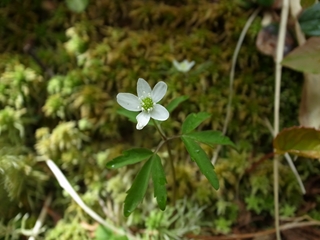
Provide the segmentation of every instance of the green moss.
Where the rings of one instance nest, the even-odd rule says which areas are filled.
[[[224,122],[229,93],[229,74],[232,56],[241,31],[252,11],[240,8],[235,1],[141,1],[120,1],[106,0],[92,1],[85,12],[76,14],[69,11],[64,2],[44,1],[51,6],[41,6],[42,1],[13,1],[2,5],[0,21],[0,53],[0,79],[1,131],[0,142],[15,149],[25,145],[34,158],[38,155],[52,158],[67,174],[68,179],[85,197],[94,209],[102,214],[101,208],[96,202],[99,195],[113,211],[116,224],[130,225],[130,218],[127,223],[119,214],[124,194],[138,169],[134,167],[118,172],[106,170],[104,166],[106,161],[120,154],[121,150],[131,147],[155,147],[157,137],[145,141],[145,135],[153,136],[154,128],[146,127],[143,132],[136,131],[134,125],[116,112],[120,107],[114,98],[118,92],[135,92],[137,79],[141,76],[152,85],[161,80],[168,84],[168,93],[161,102],[164,106],[177,96],[186,95],[190,98],[171,114],[170,119],[162,124],[169,134],[178,133],[182,122],[190,112],[207,111],[213,116],[202,128],[221,130]],[[264,155],[272,151],[272,137],[266,125],[266,119],[273,123],[274,60],[258,53],[255,46],[255,38],[260,28],[259,16],[249,30],[241,49],[236,67],[232,108],[232,115],[227,134],[238,146],[240,152],[222,148],[220,159],[215,167],[220,180],[221,189],[217,192],[208,188],[208,183],[192,162],[185,163],[189,159],[179,141],[172,143],[179,187],[177,195],[179,199],[189,196],[188,202],[179,204],[194,213],[200,209],[189,207],[194,203],[209,205],[205,212],[217,218],[218,231],[227,232],[236,220],[235,204],[239,197],[243,204],[251,194],[258,203],[258,210],[251,206],[252,212],[264,211],[272,215],[272,206],[261,207],[265,202],[265,196],[272,194],[272,169],[270,160],[265,162],[252,172],[247,170]],[[282,83],[281,114],[281,127],[296,125],[301,82],[301,76],[289,70],[284,70]],[[286,164],[281,166],[283,196],[280,203],[288,207],[282,211],[288,212],[290,207],[297,207],[302,201],[294,178]],[[75,230],[80,239],[89,239],[89,233],[79,226],[81,220],[89,221],[89,216],[72,220],[65,218],[47,234],[47,239],[68,239]],[[157,221],[159,212],[147,217],[154,207],[152,203],[138,213],[139,220],[134,220],[135,227],[158,229],[163,222]],[[63,201],[61,189],[51,175],[49,184],[42,181],[40,175],[35,174],[30,181],[39,180],[39,190],[48,187],[58,196],[54,201],[63,213],[68,207],[69,201]],[[185,59],[196,61],[195,66],[186,74],[177,71],[172,64],[173,59],[180,61]],[[32,55],[23,52],[23,46],[29,46],[44,65],[39,67]],[[12,180],[13,189],[0,188],[1,192],[15,193],[21,182]],[[311,172],[306,163],[300,164],[305,180]],[[41,201],[46,195],[42,193],[34,198],[39,211],[42,206]],[[48,169],[40,163],[34,163],[37,170],[48,175]],[[228,203],[224,214],[216,202]],[[171,226],[185,230],[181,224],[186,219]],[[168,175],[168,186],[172,185],[172,177]],[[159,233],[171,236],[170,230]],[[170,205],[173,193],[169,187]],[[143,226],[143,218],[148,220],[147,226]],[[9,213],[4,217],[10,219],[14,215]],[[17,152],[13,159],[21,159]],[[168,211],[166,219],[173,218]],[[20,174],[19,168],[13,174]],[[37,217],[38,210],[32,216]],[[17,206],[14,212],[20,211]],[[151,203],[152,196],[147,199]]]

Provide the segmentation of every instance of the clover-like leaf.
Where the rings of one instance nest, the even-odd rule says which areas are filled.
[[[226,136],[224,136],[222,132],[209,130],[208,131],[194,132],[187,133],[183,135],[183,136],[208,145],[212,147],[215,145],[228,145],[234,148],[236,148],[236,147],[232,141]]]
[[[146,159],[152,156],[153,152],[148,149],[142,148],[133,148],[135,149],[130,149],[126,151],[124,151],[122,155],[118,157],[114,158],[114,159],[107,163],[107,167],[112,169],[116,169],[124,166],[137,163]]]
[[[297,127],[291,127],[293,128],[288,128],[281,131],[276,137],[273,142],[274,149],[277,154],[283,154],[287,152],[296,155],[304,157],[313,158],[320,158],[320,131],[313,128]]]
[[[199,168],[202,174],[204,174],[214,188],[217,190],[219,189],[219,182],[216,174],[214,170],[214,167],[211,162],[204,150],[193,140],[187,137],[183,136],[181,136],[181,138],[192,160],[195,161]]]
[[[143,199],[145,195],[148,185],[152,164],[152,159],[150,158],[143,166],[135,178],[131,187],[127,192],[127,195],[124,202],[124,216],[128,217],[136,208],[141,202]]]
[[[156,197],[158,205],[161,210],[165,210],[166,207],[167,197],[166,183],[167,183],[164,169],[162,165],[160,157],[156,154],[152,157],[153,164],[152,167],[152,179],[154,187],[154,197]]]
[[[188,133],[192,131],[200,125],[204,120],[208,119],[211,115],[209,113],[203,112],[202,112],[195,114],[196,113],[189,114],[185,120],[182,125],[182,132],[183,134]]]

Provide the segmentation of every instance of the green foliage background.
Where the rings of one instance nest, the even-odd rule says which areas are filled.
[[[158,211],[150,195],[141,208],[126,220],[121,214],[124,197],[138,169],[134,167],[112,171],[105,168],[106,162],[119,155],[129,147],[154,147],[159,137],[152,127],[136,132],[135,125],[117,113],[120,108],[115,99],[117,92],[135,92],[136,82],[140,76],[153,85],[160,79],[168,84],[168,91],[162,105],[179,96],[186,95],[190,98],[179,107],[163,125],[171,135],[179,131],[182,121],[190,112],[208,111],[213,117],[202,127],[206,129],[222,130],[229,91],[229,72],[232,55],[241,31],[253,8],[243,9],[234,1],[187,0],[183,1],[103,0],[91,1],[83,13],[74,13],[70,11],[64,1],[52,0],[14,0],[0,2],[0,140],[1,146],[0,153],[0,236],[15,236],[24,221],[22,215],[29,213],[25,227],[32,228],[47,195],[54,194],[51,209],[61,220],[56,226],[50,217],[46,226],[45,239],[66,239],[73,234],[74,239],[92,239],[89,229],[79,227],[81,223],[91,223],[91,219],[63,192],[50,171],[42,161],[50,157],[60,167],[87,204],[105,217],[101,202],[108,210],[107,218],[117,225],[134,227],[150,231],[156,229],[159,236],[181,236],[189,232],[200,233],[200,226],[208,226],[216,232],[228,233],[244,212],[272,217],[272,165],[270,160],[264,161],[252,170],[251,166],[266,154],[272,152],[271,136],[264,120],[273,121],[273,60],[258,53],[255,47],[255,39],[260,28],[260,17],[256,18],[247,35],[240,52],[234,85],[233,114],[229,127],[228,135],[238,146],[239,152],[224,148],[215,168],[222,188],[217,192],[210,188],[207,181],[190,161],[181,143],[173,144],[178,183],[178,201],[176,206],[169,206],[165,212]],[[297,125],[297,114],[302,77],[298,74],[285,69],[283,76],[281,103],[281,127]],[[303,200],[295,180],[288,166],[284,162],[281,166],[281,205],[287,215],[294,214]],[[186,59],[193,60],[197,63],[189,73],[183,74],[176,71],[171,63],[174,58],[180,61]],[[319,172],[311,164],[318,164],[306,161],[297,165],[304,180]],[[168,175],[169,196],[173,179]],[[36,54],[42,64],[37,63],[32,54]]]

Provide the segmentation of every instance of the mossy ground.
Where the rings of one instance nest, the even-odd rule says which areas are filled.
[[[37,161],[37,156],[44,156],[52,159],[60,166],[87,204],[100,214],[105,216],[99,201],[104,203],[109,213],[107,217],[120,226],[129,226],[139,234],[154,230],[161,236],[182,236],[190,231],[198,234],[215,233],[227,233],[239,225],[244,214],[251,217],[261,216],[268,221],[249,222],[242,229],[258,229],[272,226],[273,209],[272,188],[272,160],[262,158],[272,151],[272,137],[266,125],[266,119],[273,123],[274,64],[272,59],[258,53],[255,46],[255,39],[260,28],[260,17],[256,18],[249,30],[240,51],[235,76],[232,115],[227,134],[239,148],[238,152],[228,148],[223,148],[215,168],[222,188],[218,191],[213,190],[188,157],[183,147],[178,141],[172,144],[178,180],[178,202],[176,208],[171,203],[172,178],[168,168],[169,207],[163,214],[157,210],[150,194],[138,210],[127,220],[122,215],[122,204],[127,190],[139,168],[135,166],[115,171],[106,170],[105,164],[124,150],[133,147],[155,147],[159,136],[148,126],[142,131],[137,131],[134,124],[118,113],[119,107],[114,96],[119,92],[135,92],[138,77],[144,78],[152,85],[161,80],[168,84],[168,92],[161,104],[166,105],[170,100],[183,95],[189,96],[188,100],[179,106],[162,125],[169,135],[178,133],[182,122],[189,113],[203,111],[209,112],[213,116],[201,128],[206,129],[221,130],[224,122],[229,92],[229,72],[233,53],[242,28],[253,9],[243,9],[234,0],[222,1],[125,1],[101,0],[93,1],[83,13],[76,14],[68,10],[64,1],[23,1],[13,0],[0,2],[0,53],[0,105],[1,152],[0,161],[0,199],[1,225],[0,236],[11,234],[21,227],[21,218],[13,219],[18,213],[29,213],[25,228],[31,228],[40,211],[43,201],[49,193],[53,194],[53,202],[50,207],[51,215],[63,219],[57,224],[50,218],[46,224],[46,239],[91,239],[92,235],[89,226],[93,222],[61,189],[53,176],[43,163]],[[298,125],[297,115],[303,76],[288,70],[284,70],[281,93],[281,127]],[[296,181],[287,164],[283,160],[280,167],[280,211],[283,216],[294,216],[304,213],[299,210],[305,203]],[[317,163],[305,159],[296,163],[304,182],[319,173]],[[171,63],[175,59],[179,61],[186,59],[196,61],[195,66],[186,74],[176,71]],[[315,207],[310,214],[317,219],[320,215]]]

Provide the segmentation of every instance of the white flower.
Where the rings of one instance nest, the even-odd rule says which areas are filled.
[[[178,71],[183,72],[187,72],[193,67],[195,63],[194,61],[190,62],[187,60],[182,61],[184,62],[180,62],[180,63],[175,60],[174,59],[173,64]]]
[[[165,96],[167,89],[167,84],[161,81],[156,84],[152,90],[148,83],[143,79],[139,77],[137,84],[137,96],[130,93],[119,93],[117,96],[117,102],[124,108],[130,111],[136,112],[141,111],[136,117],[138,124],[137,122],[136,128],[139,130],[143,129],[148,123],[151,117],[156,120],[163,121],[167,120],[169,116],[169,113],[166,108],[159,104],[156,104]]]

